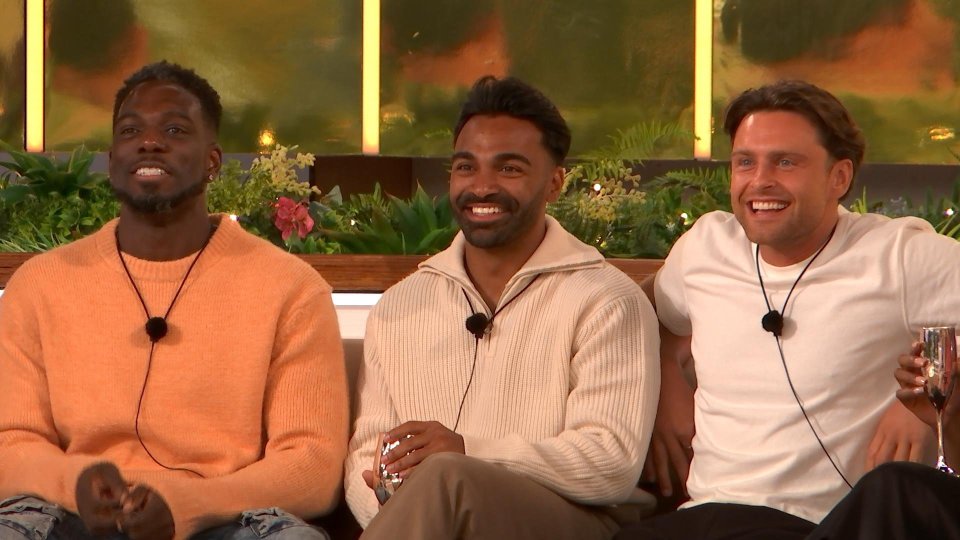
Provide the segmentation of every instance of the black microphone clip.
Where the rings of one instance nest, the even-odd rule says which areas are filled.
[[[776,337],[780,337],[782,334],[784,323],[784,317],[776,310],[771,310],[766,314],[764,315],[761,322],[764,330],[771,333]]]
[[[480,312],[470,315],[465,322],[466,329],[474,335],[478,339],[482,339],[484,335],[488,330],[491,322],[484,313],[478,313]]]
[[[156,343],[166,335],[168,331],[168,325],[163,317],[150,317],[145,325],[145,330],[151,341],[151,342]]]

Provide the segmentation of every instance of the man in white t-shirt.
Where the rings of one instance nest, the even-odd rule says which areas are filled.
[[[898,383],[891,375],[901,354],[909,352],[923,325],[960,324],[960,245],[918,219],[852,214],[838,205],[848,192],[865,151],[864,137],[839,100],[809,83],[788,81],[745,92],[729,105],[724,126],[732,141],[731,213],[716,212],[703,216],[675,245],[653,284],[657,310],[663,329],[661,401],[649,460],[662,487],[670,490],[670,471],[685,479],[690,501],[679,510],[623,531],[619,537],[680,539],[805,538],[865,472],[888,460],[926,461],[932,447],[929,429],[894,398]],[[694,367],[695,390],[685,379],[680,366]]]

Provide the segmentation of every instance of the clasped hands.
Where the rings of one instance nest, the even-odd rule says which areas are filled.
[[[430,455],[442,452],[456,452],[464,455],[465,451],[463,437],[435,421],[408,421],[387,432],[382,440],[376,441],[375,453],[379,454],[381,445],[385,442],[390,443],[399,441],[398,445],[380,458],[380,463],[386,466],[386,472],[399,475],[401,479],[406,479],[417,465]],[[373,490],[378,483],[378,471],[364,470],[362,476],[368,486]]]
[[[168,505],[156,491],[145,485],[139,485],[129,488],[116,466],[111,463],[104,462],[89,466],[79,476],[76,487],[76,499],[79,516],[90,533],[95,536],[105,536],[121,532],[132,540],[169,540],[173,538],[175,529],[172,515]]]

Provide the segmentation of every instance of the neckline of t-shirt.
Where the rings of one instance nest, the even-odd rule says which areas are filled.
[[[793,264],[786,266],[777,266],[767,263],[764,259],[762,255],[758,255],[759,259],[760,270],[765,279],[778,280],[794,280],[816,254],[815,252],[805,259]],[[757,245],[751,242],[751,251],[757,254]]]

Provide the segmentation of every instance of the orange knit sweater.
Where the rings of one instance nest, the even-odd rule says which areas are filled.
[[[174,516],[177,539],[231,520],[244,510],[276,506],[305,517],[324,513],[337,502],[348,433],[348,397],[341,343],[329,285],[309,266],[246,232],[228,219],[224,219],[194,268],[168,318],[170,332],[156,346],[148,371],[149,338],[144,332],[145,312],[121,267],[114,241],[116,220],[92,236],[31,259],[11,279],[0,301],[0,498],[29,492],[76,512],[75,487],[80,472],[95,461],[115,462],[128,482],[148,484],[164,497]],[[163,315],[194,256],[159,263],[124,257],[152,315]],[[145,379],[139,430],[146,447],[164,466],[192,469],[203,475],[165,469],[148,457],[135,433],[135,417]]]

